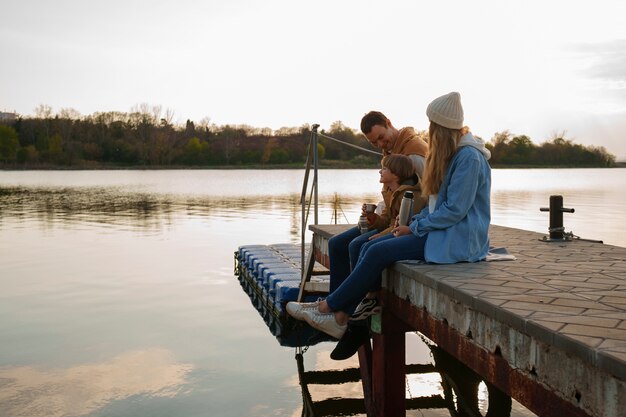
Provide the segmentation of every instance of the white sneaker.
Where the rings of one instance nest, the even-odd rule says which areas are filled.
[[[328,334],[337,339],[341,339],[347,328],[347,324],[342,326],[336,322],[334,313],[321,313],[316,309],[308,309],[303,312],[304,320],[314,328]]]
[[[317,310],[320,303],[323,299],[318,297],[318,300],[314,302],[300,303],[291,301],[286,304],[286,310],[289,315],[298,320],[305,320],[303,313],[308,310]]]

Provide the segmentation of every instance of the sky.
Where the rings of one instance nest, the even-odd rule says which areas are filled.
[[[603,146],[619,160],[626,160],[626,4],[623,0],[480,1],[320,0],[303,2],[296,0],[187,0],[165,1],[110,0],[0,1],[0,110],[34,116],[37,105],[48,105],[54,113],[73,108],[83,115],[106,111],[128,112],[144,103],[174,112],[173,122],[198,121],[207,118],[216,125],[239,124],[276,129],[317,123],[327,130],[335,120],[358,130],[361,117],[370,110],[382,110],[396,127],[427,128],[426,107],[431,100],[450,91],[460,91],[465,112],[465,124],[487,141],[497,132],[508,130],[515,135],[525,134],[538,144],[564,133],[565,137],[585,146]]]

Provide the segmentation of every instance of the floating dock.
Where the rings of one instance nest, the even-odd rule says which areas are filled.
[[[297,300],[299,293],[301,281],[301,259],[303,255],[300,244],[283,244],[247,245],[239,247],[235,254],[235,273],[244,291],[248,294],[253,305],[264,319],[271,332],[283,346],[297,347],[313,345],[321,341],[333,339],[326,335],[311,328],[303,322],[291,319],[285,312],[285,306],[287,302]],[[309,286],[310,293],[305,297],[305,301],[314,301],[319,297],[328,293],[329,279],[328,270],[318,264]],[[308,256],[310,250],[306,249],[304,256]]]

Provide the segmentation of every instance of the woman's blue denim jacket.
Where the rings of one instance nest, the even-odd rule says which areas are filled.
[[[490,201],[491,169],[485,157],[479,150],[472,146],[464,146],[459,148],[450,163],[437,197],[434,211],[430,214],[428,205],[412,218],[410,228],[413,234],[419,237],[428,234],[425,246],[425,261],[435,263],[477,262],[486,258],[489,248]]]

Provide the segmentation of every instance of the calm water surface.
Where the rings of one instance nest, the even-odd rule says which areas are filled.
[[[304,172],[296,170],[254,171],[183,170],[179,171],[0,171],[0,416],[56,417],[65,416],[301,416],[302,400],[293,348],[279,346],[233,276],[233,253],[239,245],[299,242],[300,216],[299,196]],[[493,170],[492,223],[547,233],[548,214],[539,211],[553,194],[563,194],[566,207],[576,208],[575,214],[565,214],[565,228],[581,238],[602,239],[606,243],[626,247],[626,169],[581,170]],[[377,170],[321,170],[320,175],[320,223],[330,223],[336,214],[341,223],[357,221],[361,203],[379,201]],[[306,370],[341,369],[357,366],[357,360],[334,362],[328,356],[334,344],[324,343],[309,348],[304,357]],[[415,397],[442,393],[438,374],[411,375],[407,395]],[[339,385],[310,387],[314,400],[332,397],[361,398],[361,383]],[[413,334],[407,335],[407,363],[431,363],[428,348]],[[446,409],[411,411],[409,415],[450,416]],[[512,416],[533,415],[515,403]],[[338,197],[339,209],[332,203]]]

